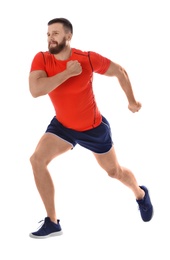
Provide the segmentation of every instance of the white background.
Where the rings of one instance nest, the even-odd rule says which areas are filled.
[[[169,237],[169,147],[170,143],[169,134],[170,129],[169,124],[169,63],[170,53],[169,26],[170,22],[169,13],[169,1],[133,0],[77,1],[73,0],[58,1],[50,0],[46,1],[38,0],[33,2],[27,1],[11,0],[0,3],[1,51],[1,91],[0,100],[1,125],[0,132],[1,165],[0,200],[1,204],[0,223],[1,246],[0,259],[61,259],[87,260],[98,259],[110,260],[114,259],[119,260],[164,259],[170,259],[168,236]],[[65,17],[73,23],[74,33],[71,46],[79,49],[95,51],[122,65],[128,73],[137,99],[142,103],[143,107],[139,113],[133,114],[127,109],[127,100],[119,85],[115,79],[98,75],[94,75],[94,90],[99,107],[104,116],[110,121],[115,148],[120,163],[133,171],[140,185],[148,185],[155,210],[154,217],[151,222],[145,223],[141,220],[136,202],[131,191],[117,181],[110,178],[97,164],[91,153],[78,146],[74,150],[63,155],[51,163],[50,168],[56,188],[56,200],[57,212],[64,232],[63,236],[44,240],[37,240],[29,238],[29,233],[37,229],[39,220],[44,219],[46,214],[35,185],[29,159],[38,141],[55,113],[47,95],[34,100],[29,92],[28,85],[28,78],[31,62],[37,51],[47,51],[47,21],[57,17]]]

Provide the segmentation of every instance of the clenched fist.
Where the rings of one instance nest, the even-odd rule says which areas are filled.
[[[76,60],[72,61],[68,61],[66,66],[66,70],[67,70],[70,76],[70,77],[75,76],[76,76],[82,73],[82,67],[80,63]]]
[[[140,102],[136,102],[136,103],[129,104],[128,107],[130,111],[134,113],[139,111],[140,110],[142,106]]]

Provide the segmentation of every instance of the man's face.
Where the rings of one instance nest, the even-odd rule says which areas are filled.
[[[47,36],[48,38],[48,48],[50,53],[53,54],[57,54],[59,53],[66,47],[67,43],[68,34],[66,34],[65,29],[64,31],[63,25],[59,23],[54,23],[56,24],[49,25],[48,28]]]

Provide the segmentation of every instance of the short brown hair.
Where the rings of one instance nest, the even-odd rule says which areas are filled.
[[[73,27],[70,21],[65,18],[55,18],[53,19],[48,22],[48,26],[55,23],[60,23],[64,25],[62,26],[66,29],[65,30],[72,32],[70,33],[73,34]]]

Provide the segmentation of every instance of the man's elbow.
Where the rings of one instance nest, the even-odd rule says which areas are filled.
[[[42,95],[36,90],[30,87],[29,89],[31,94],[33,98],[36,98]]]
[[[39,97],[40,96],[36,93],[31,93],[32,97],[35,98]]]

